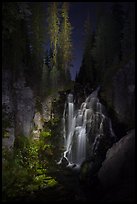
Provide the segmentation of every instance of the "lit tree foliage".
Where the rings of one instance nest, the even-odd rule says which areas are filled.
[[[49,2],[48,12],[48,16],[47,20],[48,24],[48,32],[50,40],[50,45],[53,52],[53,66],[56,66],[57,56],[57,49],[59,34],[59,19],[58,8],[58,4],[55,2],[51,2],[50,4]]]
[[[72,28],[70,23],[69,20],[68,12],[69,8],[68,2],[64,2],[62,5],[61,12],[61,20],[62,18],[60,32],[59,46],[61,50],[61,56],[62,66],[66,73],[68,69],[69,69],[71,60],[72,60],[72,49],[71,34]]]
[[[70,79],[70,75],[69,70],[72,58],[72,53],[71,48],[72,50],[71,35],[71,29],[72,31],[71,25],[69,21],[68,13],[69,7],[67,1],[62,4],[58,4],[55,2],[51,2],[50,4],[49,2],[48,13],[48,19],[47,17],[48,25],[48,31],[50,43],[50,47],[52,51],[52,59],[50,63],[51,65],[50,77],[52,84],[52,88],[63,87]]]
[[[48,15],[47,19],[48,27],[48,33],[50,42],[50,46],[52,51],[52,53],[51,67],[52,67],[50,74],[50,78],[52,83],[53,90],[55,86],[56,88],[57,86],[58,80],[58,76],[59,74],[57,68],[57,50],[59,35],[59,18],[58,7],[58,3],[54,2],[50,2],[48,8]]]

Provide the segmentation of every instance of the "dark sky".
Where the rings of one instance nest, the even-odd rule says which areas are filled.
[[[84,26],[85,20],[86,20],[88,15],[90,16],[91,24],[92,29],[95,30],[96,26],[96,10],[100,7],[105,10],[110,9],[113,3],[114,2],[70,2],[70,6],[69,15],[70,21],[73,28],[72,33],[72,39],[73,45],[74,51],[73,49],[74,58],[72,62],[73,66],[71,69],[71,76],[74,81],[76,73],[77,72],[78,72],[81,65],[83,52],[84,46]],[[127,9],[128,7],[130,2],[117,2],[121,4],[124,9]]]
[[[71,75],[73,80],[75,79],[76,71],[77,73],[81,65],[82,57],[83,53],[84,37],[84,24],[89,12],[90,18],[92,21],[93,27],[95,27],[95,3],[83,2],[71,2],[70,6],[70,10],[69,15],[71,24],[73,28],[72,33],[73,51],[74,56],[73,63],[72,61],[73,66],[71,69]]]
[[[72,35],[73,48],[74,48],[73,52],[74,56],[73,63],[72,61],[73,66],[71,69],[71,76],[74,81],[76,73],[77,72],[78,72],[81,65],[83,52],[84,44],[84,24],[89,14],[90,17],[92,29],[95,30],[96,24],[96,11],[97,7],[100,7],[107,9],[111,8],[112,2],[74,2],[70,2],[70,6],[69,15],[70,21],[73,28]],[[103,7],[102,6],[103,4]]]
[[[73,66],[71,69],[71,74],[72,80],[74,80],[76,75],[78,72],[80,68],[82,60],[84,45],[84,25],[85,21],[89,15],[91,22],[91,26],[94,31],[96,27],[96,10],[100,7],[103,9],[110,9],[111,5],[112,7],[112,2],[69,2],[70,6],[69,15],[70,22],[73,28],[72,33],[73,52],[73,54],[74,58],[72,62]],[[120,2],[118,3],[122,3],[123,6],[128,5],[128,2]]]
[[[69,16],[70,22],[73,28],[72,33],[72,34],[73,54],[74,58],[72,62],[73,66],[70,71],[71,71],[71,76],[72,80],[74,80],[76,75],[77,74],[80,68],[82,60],[84,45],[84,24],[88,16],[89,15],[91,22],[93,31],[95,29],[96,25],[96,9],[98,6],[102,6],[102,2],[69,2],[70,7],[69,12]],[[107,7],[113,3],[110,2],[103,2],[103,6],[105,3],[106,7]],[[47,2],[45,2],[45,7],[47,7]]]

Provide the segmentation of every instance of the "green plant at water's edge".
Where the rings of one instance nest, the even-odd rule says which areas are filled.
[[[2,173],[2,187],[3,201],[7,201],[11,199],[13,199],[20,196],[24,196],[26,193],[33,192],[40,189],[50,187],[56,185],[57,185],[57,181],[53,178],[49,176],[48,167],[50,164],[48,157],[48,155],[52,154],[52,146],[49,144],[44,144],[44,140],[40,139],[39,141],[35,141],[31,139],[28,139],[23,136],[18,138],[18,144],[20,143],[21,144],[15,147],[17,148],[14,148],[13,152],[11,152],[5,149],[3,149],[3,155],[2,153],[3,158]],[[43,155],[44,152],[47,152],[44,156]],[[20,141],[19,143],[19,139],[21,137]]]

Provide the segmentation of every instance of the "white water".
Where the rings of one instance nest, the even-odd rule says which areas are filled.
[[[91,140],[92,140],[91,145],[92,146],[91,153],[95,155],[98,150],[98,147],[102,138],[105,137],[115,137],[115,135],[112,129],[112,127],[111,120],[106,116],[106,112],[104,107],[103,106],[99,101],[98,97],[97,97],[99,89],[98,87],[98,89],[88,96],[86,100],[81,105],[80,109],[76,111],[74,111],[73,95],[69,93],[67,100],[67,104],[65,104],[65,108],[63,116],[63,124],[64,132],[63,130],[64,138],[64,146],[65,150],[63,156],[66,160],[68,160],[70,166],[73,164],[80,166],[87,156],[87,143]],[[58,163],[61,163],[61,159],[60,162]]]

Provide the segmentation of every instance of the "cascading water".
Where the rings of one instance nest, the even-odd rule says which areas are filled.
[[[65,149],[63,157],[64,158],[69,162],[69,165],[74,164],[78,165],[79,167],[82,163],[87,157],[89,153],[95,155],[102,140],[105,138],[105,139],[115,137],[115,135],[112,129],[112,127],[111,120],[107,117],[106,112],[104,107],[99,101],[98,97],[97,97],[99,89],[98,87],[96,90],[89,95],[85,101],[81,105],[80,109],[74,112],[74,108],[73,95],[71,94],[68,95],[67,102],[65,106],[63,117],[64,139],[64,147]],[[89,143],[91,147],[90,152],[89,150]],[[61,163],[62,159],[61,159],[59,163]]]

